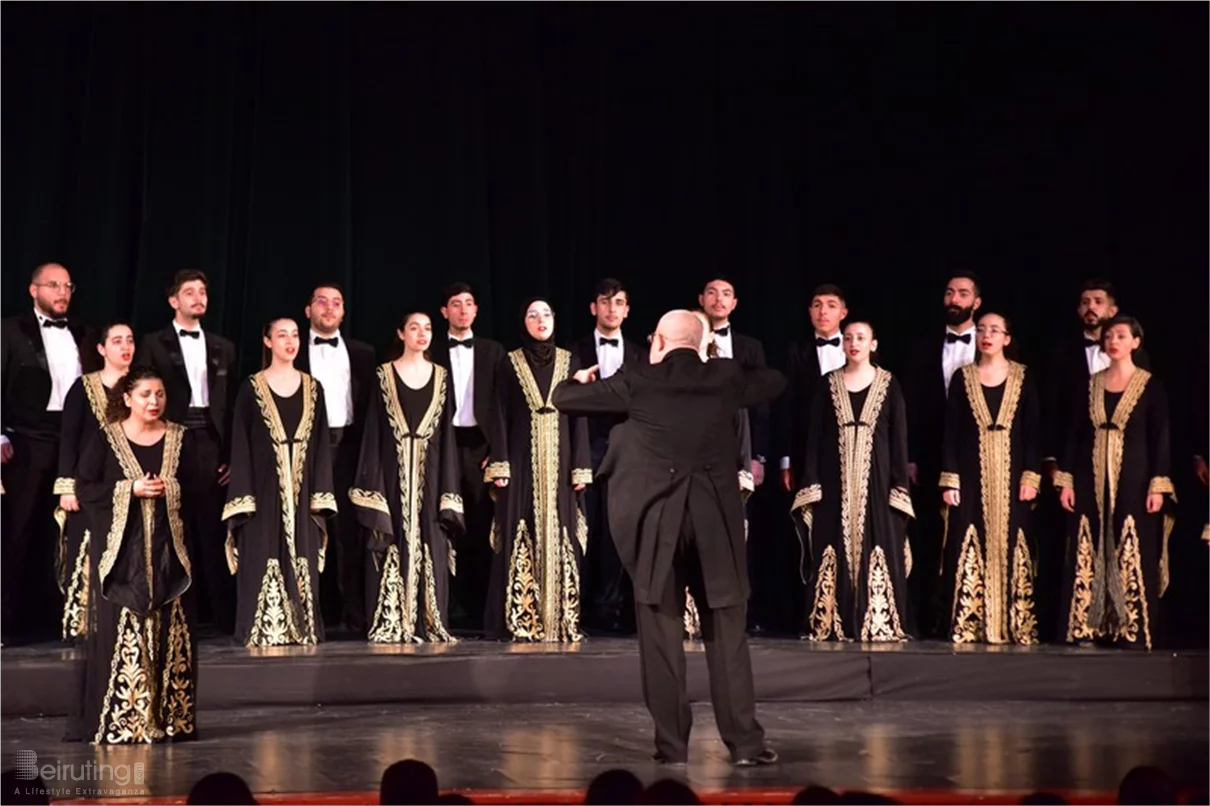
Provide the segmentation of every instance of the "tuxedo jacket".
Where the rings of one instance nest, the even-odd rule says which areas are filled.
[[[477,424],[484,437],[490,440],[491,425],[495,403],[495,387],[497,368],[506,358],[506,351],[500,343],[491,339],[477,335],[473,337],[474,355],[473,381],[474,387],[474,413]],[[430,349],[430,355],[433,362],[440,365],[451,372],[450,378],[451,394],[454,383],[449,355],[448,336],[436,335]],[[455,349],[466,349],[461,346]]]
[[[1042,454],[1045,458],[1061,459],[1073,410],[1077,400],[1086,400],[1088,395],[1088,384],[1090,376],[1083,336],[1068,339],[1056,346],[1052,354],[1044,398],[1044,414]],[[1151,363],[1145,350],[1141,347],[1132,356],[1136,366],[1150,371]]]
[[[46,439],[58,439],[58,433],[51,433],[46,422],[46,408],[52,389],[52,381],[39,323],[32,310],[21,315],[0,321],[0,383],[2,387],[2,400],[0,404],[0,424],[5,432]],[[92,329],[77,321],[69,320],[68,329],[75,340],[83,373],[101,369],[104,363],[94,348],[97,342],[96,335]]]
[[[772,462],[775,458],[779,463],[781,457],[788,457],[796,479],[801,481],[805,461],[810,408],[821,379],[818,351],[813,338],[808,341],[793,345],[789,348],[786,369],[786,391],[778,400],[774,408],[776,441],[775,457],[769,457]]]
[[[770,428],[772,419],[770,401],[764,401],[752,408],[750,414],[751,441],[753,458],[759,458],[763,461],[773,461],[769,455],[770,445]],[[767,363],[762,342],[755,338],[739,333],[732,329],[731,334],[733,357],[744,369],[767,368]]]
[[[185,422],[192,395],[192,391],[180,345],[176,324],[145,335],[135,356],[136,364],[154,368],[163,378],[167,395],[165,419],[179,423]],[[210,420],[219,441],[222,462],[227,460],[233,402],[238,383],[236,376],[236,353],[232,341],[203,328],[202,333],[206,346]]]
[[[588,416],[587,421],[590,443],[595,445],[603,441],[608,441],[611,429],[626,419],[625,415],[611,414]],[[595,332],[574,343],[569,349],[579,360],[581,367],[586,368],[598,364]],[[641,362],[643,358],[642,352],[636,344],[623,337],[621,346],[623,350],[623,367]]]
[[[375,386],[376,360],[375,350],[370,344],[352,339],[347,339],[341,335],[348,353],[350,365],[350,380],[352,395],[352,424],[349,428],[353,435],[359,435],[367,413],[367,407]],[[295,360],[295,368],[304,373],[311,374],[310,363],[310,338],[309,332],[304,336]],[[354,444],[361,444],[357,438],[353,436]],[[325,395],[331,395],[333,390],[325,390]],[[346,433],[346,439],[351,437]]]
[[[947,392],[942,360],[946,331],[940,327],[941,333],[916,341],[909,352],[908,370],[903,376],[904,396],[907,409],[908,427],[908,459],[919,467],[918,483],[922,489],[936,489],[942,459]]]

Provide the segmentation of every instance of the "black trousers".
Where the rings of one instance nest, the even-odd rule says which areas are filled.
[[[590,536],[586,561],[589,619],[597,626],[607,628],[618,622],[623,628],[632,626],[625,623],[632,612],[633,594],[629,578],[619,557],[609,528],[608,517],[608,482],[603,479],[594,479],[594,483],[588,486],[585,496],[586,514]],[[591,449],[591,461],[594,472],[598,469],[608,448],[608,440],[601,439],[593,442]]]
[[[366,630],[364,563],[365,546],[354,508],[348,497],[348,491],[354,484],[359,458],[360,442],[355,431],[348,427],[329,429],[333,467],[333,483],[338,512],[336,516],[328,520],[329,542],[325,570],[320,579],[320,600],[325,624],[343,623],[351,632],[362,633]]]
[[[692,715],[686,685],[686,662],[683,639],[686,585],[693,594],[701,621],[713,708],[720,735],[734,760],[756,757],[764,748],[764,731],[755,718],[755,695],[746,631],[746,604],[712,609],[705,594],[695,534],[690,513],[686,512],[672,569],[656,604],[636,603],[636,610],[644,700],[655,723],[655,742],[657,750],[671,761],[687,761]]]
[[[915,518],[909,529],[913,562],[913,569],[908,581],[909,598],[907,631],[918,638],[949,640],[949,627],[944,604],[945,596],[941,586],[942,544],[945,538],[942,511],[941,492],[937,486],[940,467],[919,468],[919,485],[911,491],[911,495]]]
[[[62,600],[55,581],[55,548],[58,538],[58,529],[53,516],[59,498],[52,493],[58,467],[58,438],[33,438],[16,434],[8,434],[14,453],[0,476],[5,490],[2,507],[3,521],[0,537],[3,588],[0,592],[3,638],[4,642],[48,639],[58,634],[62,611]]]
[[[218,470],[221,464],[221,446],[215,432],[209,427],[190,428],[186,433],[188,466],[181,468],[185,518],[187,522],[189,550],[195,578],[193,587],[197,594],[199,623],[213,625],[226,635],[234,633],[235,586],[226,561],[225,548],[226,530],[221,519],[227,492],[226,487],[219,484]]]
[[[483,480],[483,464],[488,456],[488,443],[481,429],[456,427],[454,431],[460,463],[461,488],[467,532],[457,542],[457,568],[452,583],[452,595],[466,615],[467,622],[458,626],[476,631],[483,629],[491,571],[490,533],[494,510],[488,487]]]

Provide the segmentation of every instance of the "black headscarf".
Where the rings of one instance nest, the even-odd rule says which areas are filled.
[[[555,355],[556,347],[553,328],[546,341],[540,341],[534,338],[529,332],[526,325],[526,315],[530,306],[537,302],[550,303],[543,297],[539,296],[531,298],[525,302],[521,309],[522,348],[530,365],[536,367],[547,366],[553,362]]]

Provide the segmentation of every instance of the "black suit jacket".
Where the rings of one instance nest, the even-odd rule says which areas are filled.
[[[740,410],[766,404],[784,389],[785,379],[777,370],[757,368],[746,370],[737,361],[702,361],[694,350],[683,349],[670,352],[660,364],[635,364],[612,378],[583,385],[568,380],[555,389],[552,402],[561,411],[579,415],[625,414],[629,421],[619,429],[599,473],[610,478],[609,525],[621,559],[633,581],[636,601],[657,605],[672,568],[685,516],[691,518],[709,607],[736,606],[748,600],[749,592],[741,496],[736,477],[735,417]]]
[[[497,368],[506,358],[506,352],[503,346],[497,341],[476,335],[473,342],[474,356],[473,380],[474,384],[474,412],[477,424],[484,436],[490,440],[491,426],[495,404],[495,387]],[[451,371],[450,382],[452,392],[453,382],[452,369],[449,356],[448,336],[436,336],[430,350],[431,359],[436,363]],[[466,349],[461,346],[455,349]]]
[[[588,417],[587,421],[590,443],[594,445],[608,440],[612,428],[626,419],[624,415],[611,414]],[[595,339],[595,332],[581,339],[568,349],[578,358],[582,368],[591,367],[598,363]],[[623,366],[634,365],[642,360],[642,355],[638,346],[629,340],[622,338]]]
[[[771,399],[754,407],[750,413],[751,444],[753,458],[759,458],[764,461],[769,460],[771,415]],[[744,369],[763,368],[767,366],[765,353],[762,342],[755,338],[736,332],[732,329],[731,336],[733,357]]]
[[[1077,399],[1087,398],[1088,392],[1089,371],[1083,336],[1071,338],[1056,346],[1051,357],[1050,367],[1045,380],[1046,387],[1045,394],[1042,455],[1046,458],[1061,459],[1073,410]],[[1151,363],[1145,350],[1141,348],[1133,354],[1134,363],[1140,368],[1151,370]]]
[[[350,367],[350,380],[353,406],[351,431],[353,435],[358,435],[367,413],[367,405],[375,384],[376,357],[374,348],[367,343],[352,339],[346,339],[341,335],[348,352]],[[304,337],[295,361],[295,369],[311,375],[309,356],[310,356],[311,338],[309,333]],[[360,444],[356,437],[345,434],[346,439],[353,438],[356,445]],[[332,390],[325,390],[325,395],[330,395]]]
[[[0,383],[2,387],[2,401],[0,405],[3,431],[39,438],[56,439],[58,434],[49,432],[46,422],[46,408],[52,389],[52,382],[46,352],[37,318],[32,310],[19,316],[5,319],[0,323]],[[82,323],[69,320],[68,328],[76,343],[83,372],[95,371],[102,367],[103,362],[94,348],[97,342],[95,332]]]
[[[779,464],[781,457],[789,457],[796,482],[800,482],[803,476],[811,404],[821,380],[818,352],[813,337],[808,342],[790,345],[786,368],[787,389],[774,408],[777,425],[777,448],[774,452]]]
[[[164,380],[167,396],[165,419],[179,423],[185,422],[192,395],[192,391],[180,346],[180,338],[175,325],[149,333],[143,339],[137,351],[135,360],[137,364],[154,368]],[[203,328],[202,335],[206,345],[210,420],[221,447],[221,459],[225,463],[229,454],[229,439],[234,397],[239,382],[235,375],[236,352],[232,341]]]

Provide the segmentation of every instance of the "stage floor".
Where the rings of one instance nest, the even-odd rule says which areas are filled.
[[[634,639],[591,639],[575,646],[463,640],[455,644],[372,645],[363,641],[335,640],[317,646],[249,650],[224,638],[203,639],[198,649],[200,708],[209,711],[277,706],[400,704],[516,704],[521,703],[642,704],[637,646]],[[823,643],[763,638],[750,641],[757,696],[761,702],[909,701],[1205,701],[1210,685],[1207,652],[1144,652],[1056,646],[1019,647],[955,646],[944,643],[914,642],[881,645]],[[75,665],[83,663],[81,651],[58,644],[0,649],[0,715],[66,715],[72,695]],[[689,696],[697,702],[709,701],[703,646],[688,643]]]
[[[642,705],[434,704],[205,710],[199,716],[199,741],[168,746],[99,748],[60,742],[63,718],[5,718],[1,721],[4,767],[12,767],[18,751],[35,751],[38,765],[143,764],[143,783],[122,788],[114,782],[47,782],[54,787],[88,786],[144,800],[180,799],[200,775],[224,769],[241,775],[266,802],[374,802],[382,769],[397,760],[417,757],[436,768],[441,788],[461,790],[481,802],[580,802],[586,781],[615,766],[630,769],[647,783],[662,777],[680,777],[702,794],[706,802],[788,803],[793,790],[809,783],[879,791],[912,803],[1016,802],[1023,793],[1041,789],[1064,792],[1075,802],[1112,802],[1120,777],[1134,765],[1152,763],[1168,769],[1185,787],[1207,787],[1208,723],[1206,703],[925,703],[887,702],[761,703],[757,713],[783,762],[772,767],[738,771],[730,766],[708,703],[695,704],[690,764],[680,770],[651,764],[651,723]]]

